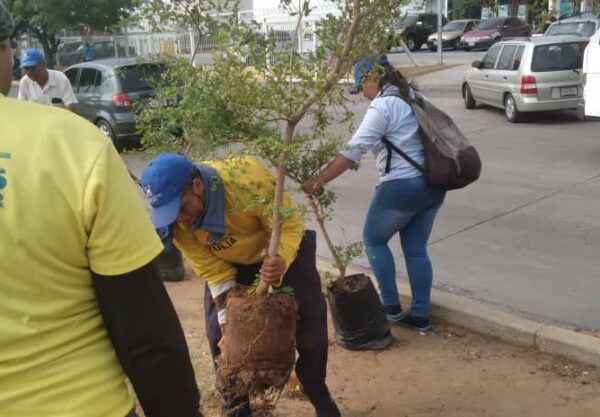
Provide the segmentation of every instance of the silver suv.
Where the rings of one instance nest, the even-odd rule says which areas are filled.
[[[591,13],[585,13],[575,17],[571,17],[559,20],[553,23],[547,30],[544,35],[545,36],[574,35],[580,36],[589,39],[600,27],[600,15],[596,15]]]
[[[576,109],[582,101],[583,88],[580,79],[583,57],[587,41],[578,36],[552,36],[550,37],[518,38],[508,39],[498,43],[490,48],[482,61],[475,61],[463,78],[462,93],[466,109],[475,109],[477,102],[504,109],[508,122],[521,121],[523,113],[567,109]]]

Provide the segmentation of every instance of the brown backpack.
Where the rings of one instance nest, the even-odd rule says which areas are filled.
[[[476,150],[468,141],[450,117],[420,93],[415,91],[415,99],[407,100],[402,96],[396,93],[385,94],[381,97],[392,96],[405,100],[411,106],[418,122],[425,154],[425,168],[384,137],[382,141],[386,146],[388,151],[386,167],[386,173],[390,171],[392,151],[396,152],[426,176],[427,183],[433,187],[449,190],[462,188],[475,181],[479,178],[481,171],[481,160]]]

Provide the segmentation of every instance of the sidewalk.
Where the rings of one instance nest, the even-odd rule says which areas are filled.
[[[523,318],[506,310],[456,294],[448,293],[433,289],[431,315],[434,326],[438,323],[444,323],[465,328],[484,335],[499,339],[513,345],[529,348],[558,357],[562,357],[582,364],[600,367],[600,340],[596,337],[555,326],[546,324]],[[410,292],[410,286],[404,281],[398,281],[399,291],[402,295],[401,302],[406,309],[410,304],[409,296]],[[353,266],[347,269],[346,275],[363,273],[373,278],[373,273],[368,269]],[[330,261],[320,258],[317,263],[320,271],[332,270]]]

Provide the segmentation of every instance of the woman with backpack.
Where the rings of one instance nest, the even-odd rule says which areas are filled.
[[[444,199],[445,193],[443,189],[429,187],[424,174],[396,152],[389,150],[383,140],[401,150],[422,167],[425,163],[425,154],[417,119],[411,107],[407,101],[414,97],[414,91],[402,74],[389,65],[376,66],[363,77],[362,85],[363,95],[372,102],[360,126],[348,144],[348,149],[341,152],[315,177],[306,181],[302,188],[308,195],[312,194],[359,162],[369,150],[373,152],[380,178],[364,224],[363,237],[367,257],[377,280],[388,320],[409,326],[421,332],[431,331],[429,320],[430,298],[432,283],[432,266],[427,253],[427,243],[437,213]],[[411,313],[403,312],[399,299],[394,258],[388,244],[390,239],[399,232],[412,294]]]

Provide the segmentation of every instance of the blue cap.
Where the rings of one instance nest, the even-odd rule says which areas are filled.
[[[35,66],[39,62],[43,60],[44,58],[43,54],[38,50],[34,48],[30,48],[22,51],[21,56],[21,60],[20,67],[22,68],[26,67]]]
[[[145,168],[142,173],[142,186],[145,192],[146,197],[152,209],[151,218],[156,229],[169,226],[176,221],[180,210],[182,193],[192,174],[194,169],[193,164],[185,157],[180,155],[168,153],[163,153],[152,159]]]

